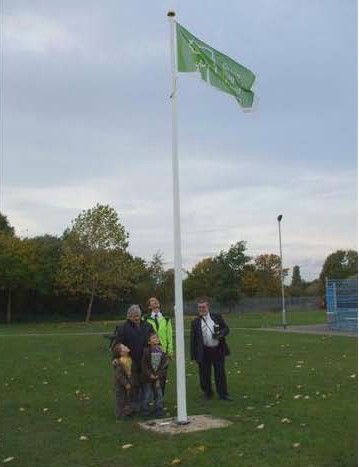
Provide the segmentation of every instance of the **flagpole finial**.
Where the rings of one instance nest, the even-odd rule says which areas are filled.
[[[169,11],[167,15],[169,17],[175,17],[175,12],[173,11]]]

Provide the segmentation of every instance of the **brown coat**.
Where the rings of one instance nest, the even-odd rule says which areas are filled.
[[[142,379],[144,383],[153,383],[155,380],[151,378],[151,374],[152,375],[158,376],[158,381],[159,379],[161,386],[166,380],[168,363],[168,359],[165,353],[163,351],[161,358],[159,366],[156,372],[154,370],[151,363],[151,346],[144,349],[142,360],[141,371],[142,375]]]

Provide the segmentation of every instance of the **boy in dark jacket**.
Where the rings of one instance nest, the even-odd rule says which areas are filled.
[[[149,339],[149,344],[143,353],[141,369],[142,369],[143,389],[144,389],[143,400],[143,415],[147,417],[150,413],[149,405],[152,397],[154,398],[155,404],[156,416],[163,416],[163,395],[162,388],[167,376],[168,358],[160,345],[159,338],[156,333],[151,333]]]
[[[133,387],[134,387],[133,381],[132,364],[132,360],[130,356],[128,347],[122,344],[116,344],[113,349],[114,358],[112,363],[114,370],[115,401],[116,401],[115,411],[116,419],[120,420],[125,419],[130,417],[132,413],[132,407],[131,407]]]

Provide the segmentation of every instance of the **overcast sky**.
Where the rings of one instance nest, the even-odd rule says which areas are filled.
[[[277,214],[283,214],[282,233],[284,267],[300,266],[302,277],[309,280],[317,277],[327,255],[338,249],[357,249],[357,8],[355,0],[242,0],[182,2],[178,1],[68,0],[2,0],[2,136],[0,208],[20,235],[61,234],[81,210],[93,207],[97,202],[109,204],[115,208],[130,235],[130,251],[148,260],[158,250],[163,252],[167,267],[173,263],[170,73],[168,10],[175,9],[178,22],[202,40],[251,69],[256,75],[256,109],[248,114],[243,113],[234,98],[215,90],[193,75],[179,75],[178,108],[182,242],[183,266],[188,269],[205,257],[215,255],[241,239],[247,242],[248,254],[279,253]]]

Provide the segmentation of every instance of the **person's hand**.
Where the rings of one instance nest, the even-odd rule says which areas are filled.
[[[152,374],[151,374],[150,378],[153,380],[157,380],[158,378],[158,376],[156,376]]]
[[[131,384],[126,384],[125,387],[126,391],[129,391],[131,388]]]

